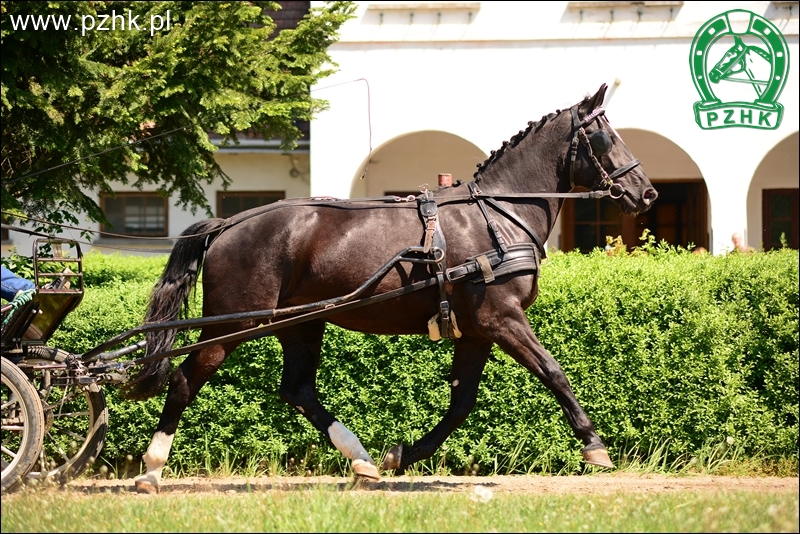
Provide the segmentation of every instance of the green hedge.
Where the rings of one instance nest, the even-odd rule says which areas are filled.
[[[687,458],[731,436],[742,454],[797,459],[798,447],[798,252],[790,250],[721,256],[697,255],[664,247],[648,247],[649,253],[610,256],[598,250],[590,255],[556,253],[542,265],[539,300],[527,312],[535,332],[564,368],[577,397],[615,457],[635,447],[644,452],[662,447],[668,459]],[[450,341],[431,343],[426,337],[363,335],[328,326],[318,383],[322,402],[354,433],[377,459],[394,443],[415,441],[435,425],[444,413],[449,399],[448,375],[453,349]],[[241,345],[184,414],[174,444],[170,465],[188,466],[272,458],[303,457],[313,450],[313,462],[341,462],[340,456],[314,428],[278,398],[282,356],[275,338],[266,338]],[[574,438],[554,397],[528,372],[495,347],[481,384],[477,404],[466,423],[449,438],[433,462],[444,462],[455,472],[473,465],[571,472],[581,468],[580,443]],[[150,291],[165,259],[88,254],[85,259],[87,290],[83,303],[66,321],[51,343],[79,353],[139,323]],[[112,465],[129,454],[138,458],[146,449],[160,413],[164,396],[144,402],[120,401],[114,387],[106,387],[111,424],[103,455]]]

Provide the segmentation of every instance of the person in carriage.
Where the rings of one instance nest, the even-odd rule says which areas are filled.
[[[0,295],[12,308],[3,320],[3,324],[7,323],[13,315],[15,311],[32,300],[36,293],[36,287],[31,281],[19,276],[9,269],[2,265],[2,276],[0,282],[1,291]]]

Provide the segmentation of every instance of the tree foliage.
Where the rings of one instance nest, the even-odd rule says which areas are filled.
[[[215,161],[208,131],[222,135],[224,143],[237,142],[237,132],[246,131],[282,141],[282,148],[293,148],[301,135],[296,122],[309,120],[327,104],[310,95],[310,87],[333,70],[327,50],[354,9],[351,2],[333,2],[311,10],[295,28],[275,34],[275,24],[268,13],[281,8],[276,2],[2,2],[2,209],[56,222],[79,222],[75,213],[84,213],[93,221],[106,221],[94,195],[112,192],[110,184],[116,181],[139,188],[156,185],[159,195],[175,195],[180,208],[210,210],[201,185],[220,178],[225,188],[231,182]],[[68,29],[53,29],[57,21],[64,23],[69,16]],[[109,151],[68,165],[63,164],[104,151]]]

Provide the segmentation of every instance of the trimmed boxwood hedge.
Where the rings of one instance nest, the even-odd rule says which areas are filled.
[[[793,250],[720,256],[698,255],[651,243],[637,254],[555,253],[542,265],[539,298],[527,312],[532,328],[565,370],[576,395],[614,457],[634,447],[641,451],[660,449],[670,459],[693,456],[709,445],[732,440],[743,454],[797,459],[798,449],[798,252]],[[318,382],[321,401],[357,436],[376,459],[395,443],[416,441],[437,423],[447,408],[452,344],[447,340],[435,343],[422,336],[376,336],[351,332],[328,325]],[[275,338],[264,338],[241,345],[185,412],[174,443],[171,465],[216,465],[272,458],[305,457],[313,450],[313,462],[342,465],[340,456],[316,430],[278,397],[282,357]],[[464,425],[450,437],[432,462],[444,462],[453,470],[500,467],[569,472],[581,469],[580,443],[574,438],[554,397],[533,376],[495,347],[481,384],[476,407]],[[91,254],[85,257],[87,291],[82,305],[71,314],[50,344],[80,353],[140,323],[149,293],[166,259]],[[106,461],[115,465],[129,454],[137,458],[145,451],[159,416],[165,395],[143,402],[120,401],[115,388],[105,387],[110,409],[110,428],[103,454]]]

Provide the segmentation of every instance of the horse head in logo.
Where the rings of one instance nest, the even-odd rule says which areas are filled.
[[[726,81],[751,84],[760,98],[764,88],[769,82],[765,79],[758,79],[755,73],[766,64],[771,70],[771,57],[769,53],[756,46],[747,46],[739,36],[734,36],[734,45],[729,48],[717,64],[709,71],[708,76],[712,83],[718,83],[722,80]],[[748,79],[733,78],[733,74],[744,73]],[[769,72],[766,72],[766,78],[769,78]],[[760,63],[757,57],[761,59]]]

